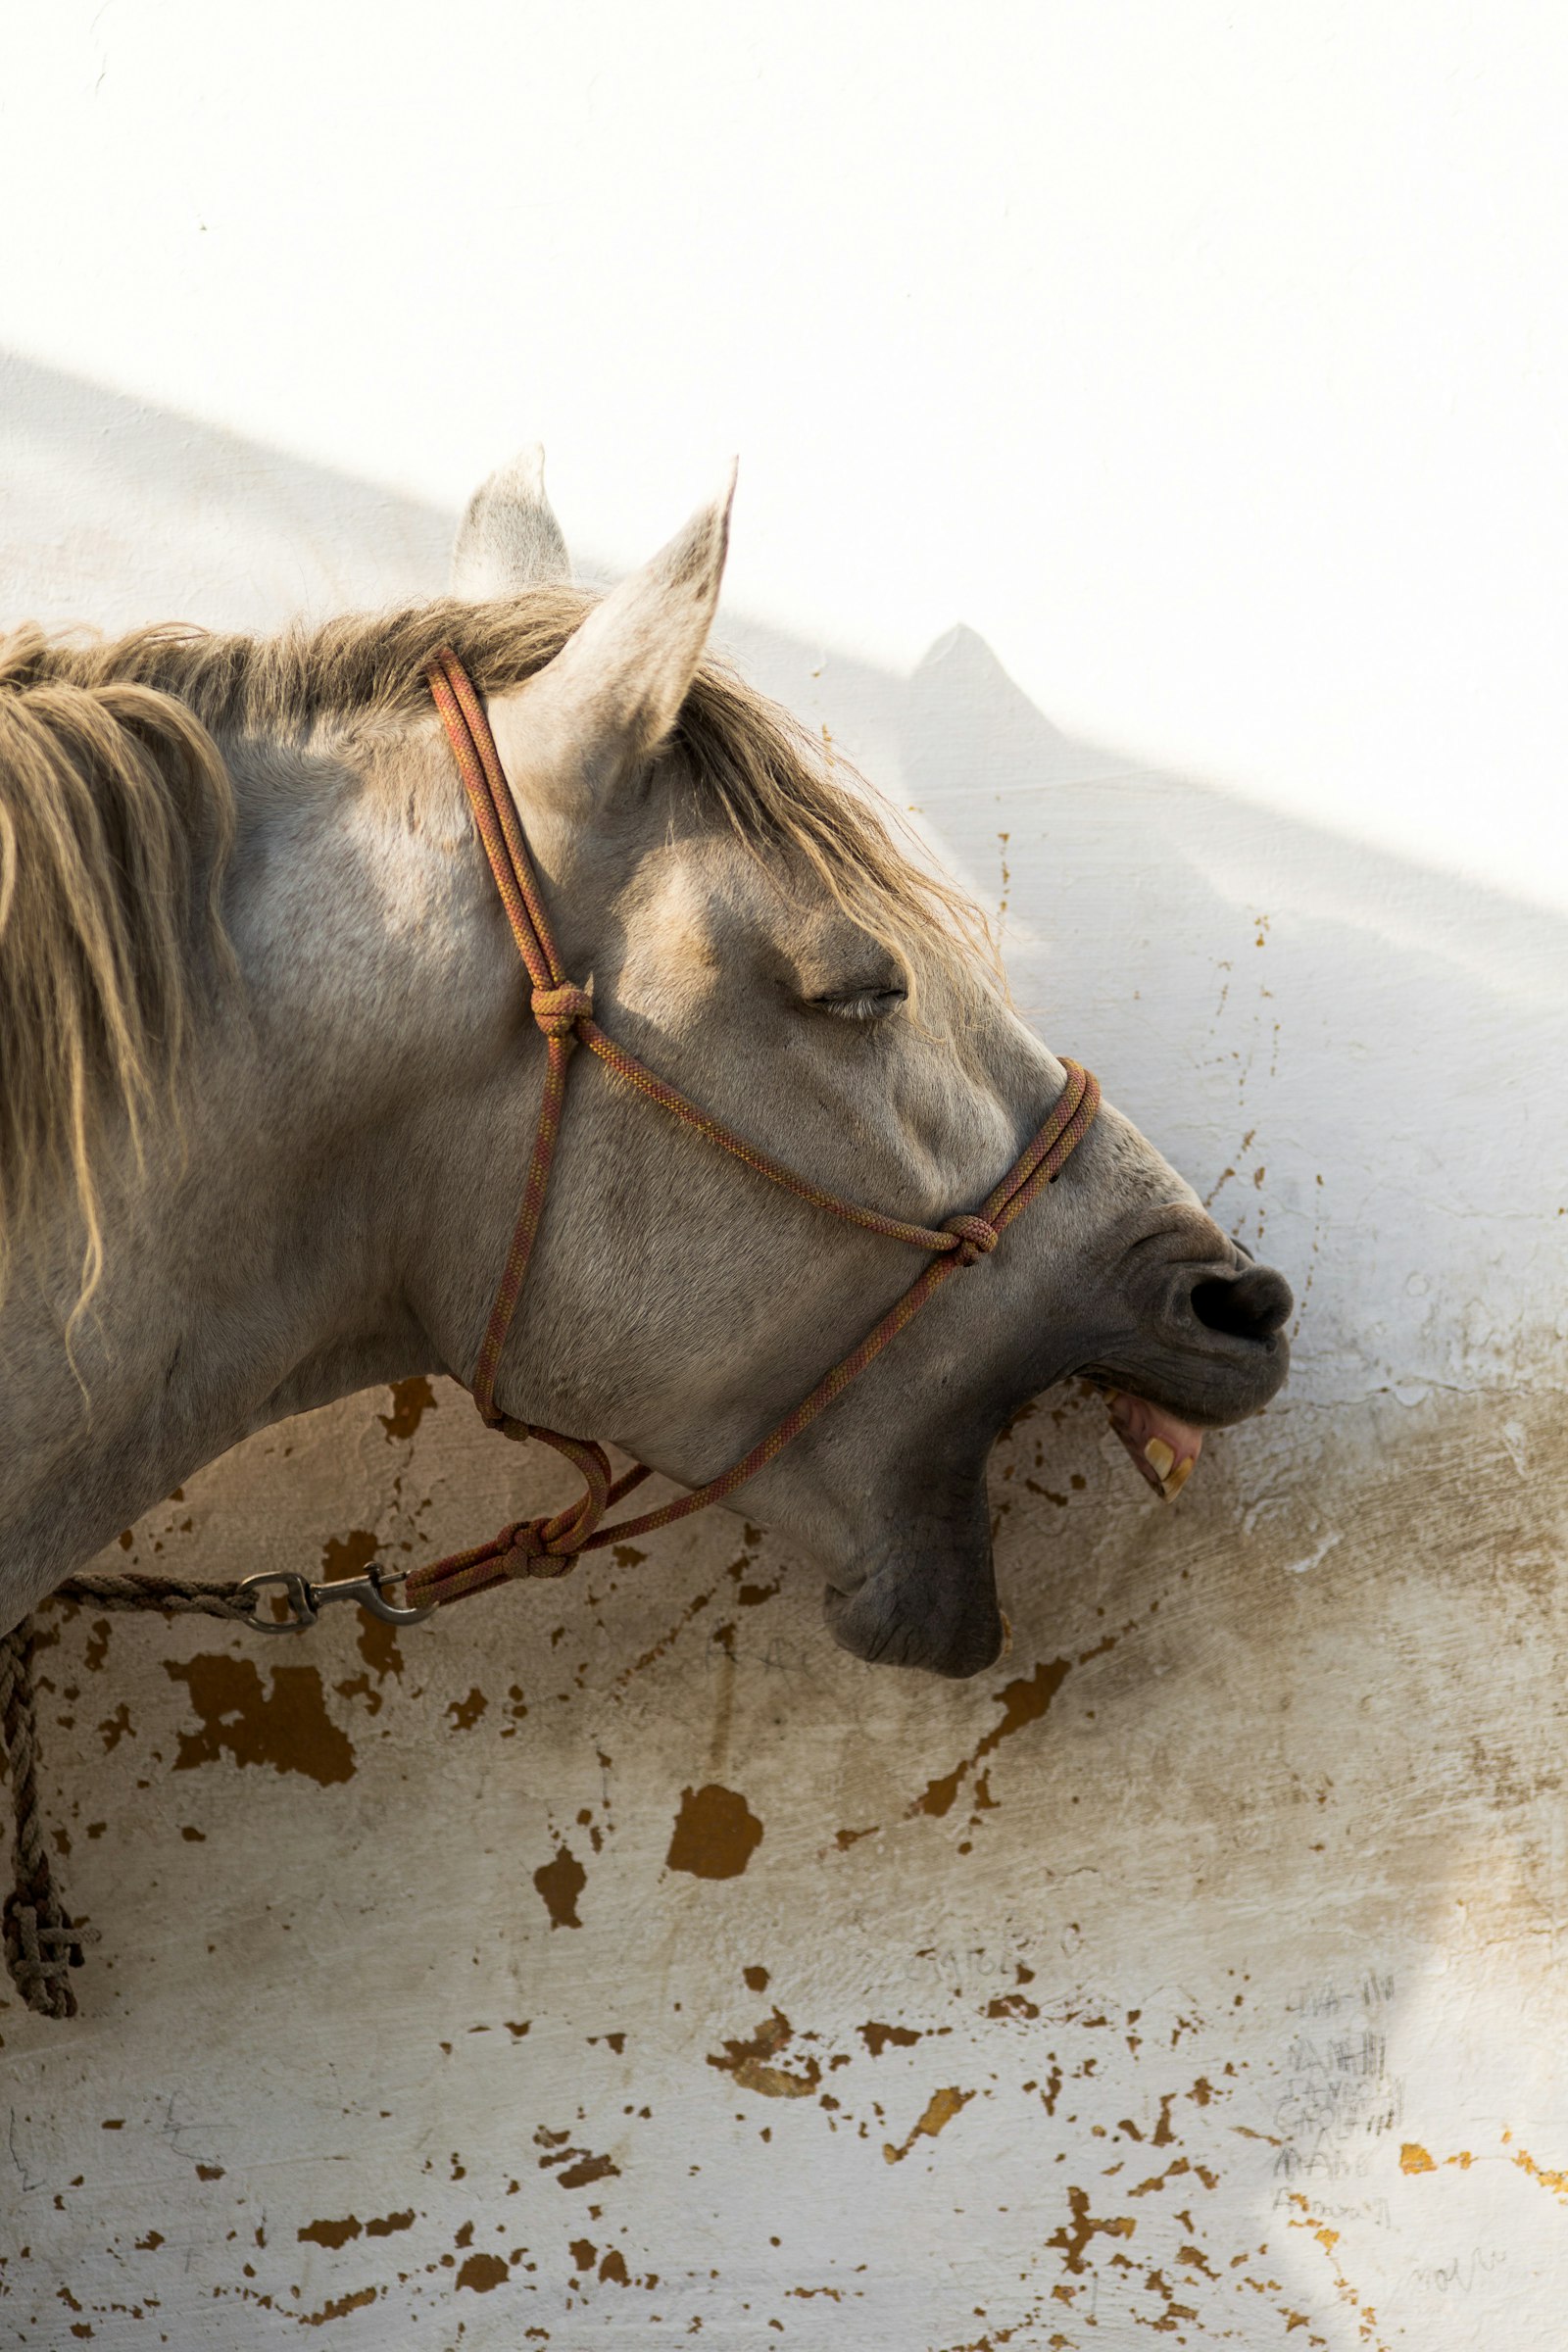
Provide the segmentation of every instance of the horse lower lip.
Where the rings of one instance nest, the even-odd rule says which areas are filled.
[[[1202,1431],[1163,1408],[1127,1392],[1120,1392],[1111,1400],[1110,1415],[1113,1428],[1144,1478],[1166,1501],[1174,1498],[1191,1474],[1202,1446]]]

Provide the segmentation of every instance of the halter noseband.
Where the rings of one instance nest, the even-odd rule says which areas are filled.
[[[890,1344],[954,1272],[992,1252],[1008,1225],[1051,1182],[1089,1130],[1100,1106],[1100,1088],[1093,1074],[1067,1059],[1068,1082],[1042,1127],[976,1213],[955,1215],[938,1230],[888,1217],[824,1192],[688,1101],[607,1035],[594,1019],[591,993],[565,977],[483,706],[455,653],[444,647],[426,674],[518,950],[532,985],[531,1010],[547,1042],[547,1077],[519,1212],[470,1389],[483,1420],[512,1438],[537,1437],[570,1460],[584,1477],[585,1494],[566,1510],[511,1525],[488,1543],[408,1573],[408,1602],[424,1610],[498,1586],[516,1576],[556,1577],[570,1569],[579,1553],[660,1529],[728,1496],[774,1459]],[[767,1180],[846,1222],[927,1252],[932,1260],[864,1339],[740,1460],[718,1477],[658,1508],[603,1528],[603,1514],[650,1475],[641,1464],[614,1478],[602,1446],[511,1418],[496,1405],[493,1385],[541,1222],[572,1054],[585,1044],[618,1078]]]

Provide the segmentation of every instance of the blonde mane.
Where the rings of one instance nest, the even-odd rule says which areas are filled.
[[[26,630],[0,647],[0,1296],[20,1243],[33,1226],[53,1186],[65,1181],[75,1193],[84,1240],[78,1311],[102,1272],[103,1240],[95,1167],[108,1126],[123,1123],[138,1153],[145,1120],[159,1095],[172,1091],[190,1025],[196,965],[224,956],[218,899],[234,830],[233,795],[226,769],[207,728],[172,696],[115,673],[104,648],[99,675],[77,676],[35,630]]]
[[[171,1099],[197,1006],[228,961],[220,902],[236,827],[225,747],[349,740],[366,723],[428,713],[424,672],[437,647],[451,645],[483,694],[521,684],[561,652],[594,599],[554,584],[490,604],[445,599],[381,614],[345,616],[265,640],[171,625],[143,629],[114,640],[52,639],[29,627],[0,645],[0,1298],[15,1250],[61,1180],[74,1190],[84,1230],[83,1300],[100,1276],[103,1251],[96,1165],[110,1128],[125,1128],[135,1149],[156,1101]],[[967,1007],[995,986],[995,957],[984,915],[961,892],[898,843],[893,815],[790,714],[710,657],[699,667],[675,732],[695,795],[756,855],[813,873],[848,913],[901,961],[915,999],[924,980],[945,976],[956,1039]]]

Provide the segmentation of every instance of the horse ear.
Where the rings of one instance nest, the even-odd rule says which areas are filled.
[[[457,537],[452,562],[452,593],[469,602],[506,598],[535,584],[570,581],[570,562],[562,532],[544,490],[544,448],[534,443],[494,473],[473,495]]]
[[[658,753],[672,731],[700,662],[717,605],[727,546],[735,469],[732,464],[721,495],[698,512],[653,560],[593,608],[559,655],[521,687],[490,699],[489,714],[504,767],[525,816],[540,805],[577,823],[603,812],[614,796]]]

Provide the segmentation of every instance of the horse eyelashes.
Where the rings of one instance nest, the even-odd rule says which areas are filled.
[[[906,1002],[907,992],[901,987],[863,989],[808,1000],[815,1007],[828,1012],[841,1019],[858,1022],[868,1022],[884,1018]]]

